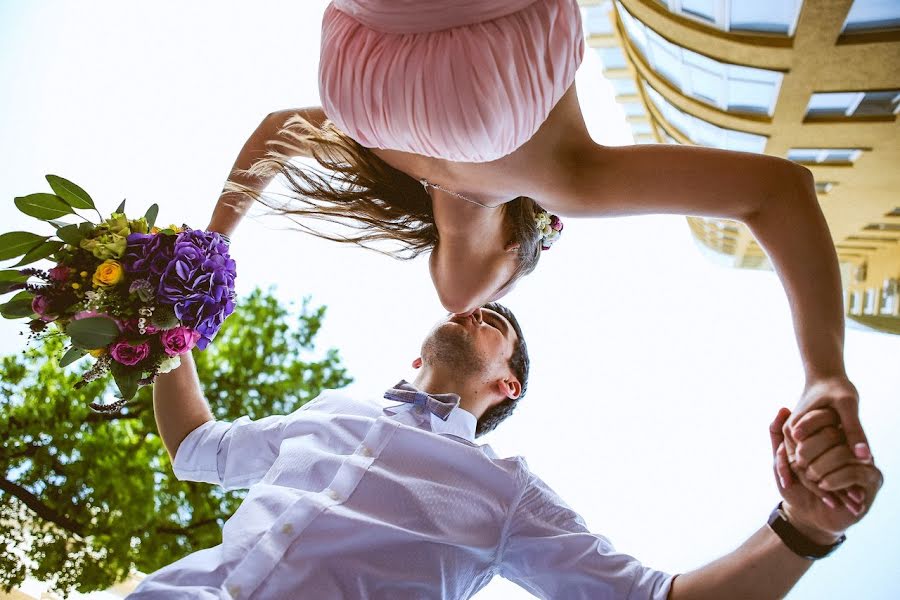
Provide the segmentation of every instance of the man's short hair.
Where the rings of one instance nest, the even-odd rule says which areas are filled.
[[[501,315],[510,322],[517,336],[517,341],[509,361],[509,366],[521,385],[521,392],[518,398],[508,398],[487,410],[477,422],[475,437],[480,436],[491,431],[512,414],[517,404],[526,394],[530,364],[526,342],[516,317],[507,307],[495,302],[486,304],[482,307],[493,311]]]

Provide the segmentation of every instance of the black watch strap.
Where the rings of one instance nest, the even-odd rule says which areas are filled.
[[[845,541],[846,536],[842,535],[834,544],[824,546],[815,543],[798,531],[787,519],[782,509],[782,504],[780,501],[770,515],[768,521],[768,525],[791,551],[804,558],[811,560],[821,559],[829,555]]]

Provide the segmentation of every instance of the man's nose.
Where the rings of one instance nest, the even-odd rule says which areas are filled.
[[[475,319],[478,324],[481,324],[483,321],[483,317],[481,308],[477,308],[473,311],[472,315]]]

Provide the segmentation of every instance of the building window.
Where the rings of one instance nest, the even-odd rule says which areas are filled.
[[[719,127],[680,110],[666,100],[655,90],[644,82],[645,89],[650,100],[669,124],[677,129],[695,144],[725,149],[760,153],[764,151],[767,139],[765,136],[758,135]]]
[[[885,279],[882,290],[882,301],[881,314],[893,315],[898,313],[898,306],[900,299],[900,280],[891,278],[892,279]]]
[[[633,17],[622,5],[618,4],[619,13],[629,39],[653,70],[686,95],[726,111],[736,111],[772,115],[783,76],[780,72],[721,62],[674,44],[665,39]]]
[[[613,35],[613,26],[610,18],[611,2],[604,0],[600,5],[582,8],[582,20],[585,34],[589,36],[592,35]]]
[[[865,302],[864,306],[863,313],[867,315],[874,315],[876,312],[876,306],[878,293],[878,289],[865,289]]]
[[[900,109],[900,90],[891,90],[889,91],[814,93],[811,97],[807,110],[807,117],[826,116],[845,116],[849,117],[868,116],[887,116],[896,114]]]
[[[900,223],[873,223],[875,224],[870,224],[865,227],[864,230],[869,231],[900,231]]]
[[[886,29],[890,29],[900,27],[900,3],[895,0],[855,0],[849,11],[844,25],[843,32],[848,33]]]
[[[637,95],[637,87],[633,79],[627,78],[611,78],[609,80],[617,96],[630,95]]]
[[[603,64],[604,69],[623,69],[627,68],[627,64],[625,56],[621,48],[617,46],[611,47],[598,47],[594,49],[600,57]]]
[[[649,122],[636,122],[631,124],[631,129],[634,135],[643,135],[652,134],[652,130],[651,126]]]
[[[800,163],[829,164],[851,164],[856,161],[863,151],[859,149],[835,149],[793,148],[789,150],[787,159]]]
[[[816,181],[815,186],[816,192],[820,194],[825,194],[831,191],[835,184],[834,182],[820,181]]]
[[[740,31],[774,33],[786,35],[793,35],[802,0],[656,0],[671,12],[696,20],[725,31]]]
[[[642,104],[638,102],[626,102],[621,104],[626,116],[639,116],[645,114],[645,110]]]

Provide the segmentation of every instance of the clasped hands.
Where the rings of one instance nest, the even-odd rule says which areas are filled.
[[[781,409],[770,427],[776,482],[784,500],[783,509],[791,524],[811,540],[821,545],[831,545],[852,525],[861,520],[868,511],[883,482],[883,475],[875,465],[857,416],[858,399],[855,388],[845,377],[818,381],[808,387],[794,413],[785,408]]]

